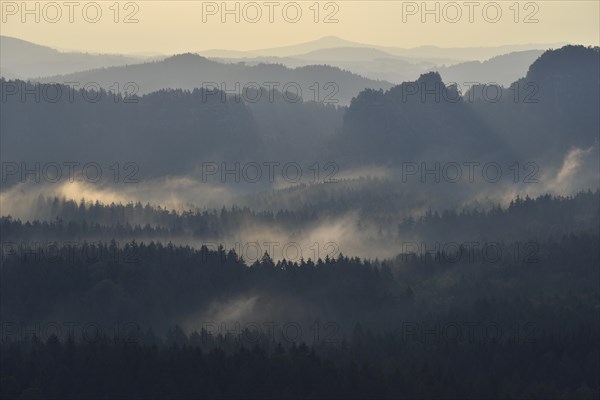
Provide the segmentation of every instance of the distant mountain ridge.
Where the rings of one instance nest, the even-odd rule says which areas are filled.
[[[478,61],[471,61],[448,66],[435,67],[434,70],[437,70],[442,76],[445,82],[455,82],[464,87],[466,82],[475,82],[485,84],[496,83],[505,87],[509,87],[514,82],[525,75],[530,65],[545,52],[541,50],[528,50],[496,56],[488,60],[482,62]]]
[[[561,47],[567,43],[533,44],[507,45],[501,46],[479,47],[445,48],[434,46],[420,46],[412,48],[403,48],[399,47],[374,45],[350,41],[334,36],[327,36],[319,39],[292,45],[246,51],[234,51],[230,53],[229,50],[219,49],[211,49],[203,50],[199,52],[209,57],[235,58],[242,57],[273,56],[282,57],[293,57],[299,54],[304,54],[319,50],[335,48],[369,48],[379,50],[395,56],[419,59],[440,59],[455,60],[455,62],[477,60],[482,61],[498,55],[512,52],[539,49],[545,50],[551,48]]]
[[[0,71],[2,76],[6,77],[35,78],[47,76],[71,73],[88,69],[137,63],[147,58],[138,56],[139,57],[105,54],[94,54],[75,52],[62,52],[50,47],[40,45],[16,38],[5,36],[0,36]]]
[[[339,68],[326,65],[310,65],[292,69],[280,64],[262,64],[249,66],[242,63],[222,63],[194,54],[188,53],[174,56],[155,62],[97,69],[41,79],[42,82],[95,82],[107,90],[117,82],[122,85],[128,82],[133,82],[139,87],[139,94],[146,94],[165,88],[181,89],[208,88],[216,85],[225,91],[233,91],[241,97],[246,95],[245,88],[258,86],[273,87],[279,91],[291,93],[289,97],[291,102],[299,95],[304,101],[330,102],[336,104],[348,104],[355,95],[366,88],[387,89],[394,85],[389,82],[369,79]]]
[[[411,49],[369,45],[350,41],[331,36],[312,41],[289,46],[245,52],[202,51],[201,55],[223,63],[234,64],[243,62],[250,66],[262,64],[280,64],[293,68],[324,64],[351,72],[364,78],[377,81],[387,81],[395,84],[416,79],[420,74],[431,71],[440,71],[445,81],[464,81],[468,78],[480,82],[497,82],[506,86],[525,74],[526,68],[548,45],[525,45],[482,48],[440,48],[432,46],[423,46]],[[161,60],[169,57],[138,53],[129,55],[92,54],[72,52],[64,52],[11,37],[1,36],[1,49],[0,74],[8,79],[33,79],[53,77],[104,68],[137,64]],[[371,88],[379,86],[369,83],[358,89]],[[147,90],[140,88],[145,93],[161,88],[152,86]],[[348,96],[343,92],[343,104],[350,102]],[[203,76],[204,80],[211,81],[211,77]],[[354,90],[354,85],[344,81]],[[390,88],[384,84],[380,88]]]

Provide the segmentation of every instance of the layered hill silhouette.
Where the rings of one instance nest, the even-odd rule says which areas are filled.
[[[344,117],[344,127],[331,147],[342,149],[348,163],[359,164],[373,160],[391,164],[419,160],[459,161],[472,160],[493,160],[497,162],[533,162],[546,172],[560,175],[582,163],[584,158],[598,161],[598,133],[600,129],[598,118],[600,82],[598,77],[599,63],[599,49],[580,46],[567,46],[560,49],[546,52],[532,64],[527,74],[508,88],[493,86],[473,88],[461,97],[456,94],[456,88],[444,84],[442,77],[436,73],[425,74],[415,81],[396,86],[387,91],[366,90],[353,100]],[[596,179],[593,174],[582,178],[591,178]]]
[[[501,99],[496,103],[489,101],[474,101],[472,107],[486,122],[488,126],[506,139],[521,157],[542,157],[549,160],[567,149],[575,147],[585,149],[595,146],[595,152],[598,152],[598,134],[600,127],[598,119],[600,80],[598,73],[600,66],[600,49],[581,46],[566,46],[559,49],[545,52],[530,66],[526,75],[501,92]],[[481,88],[474,88],[468,96],[481,97]]]
[[[146,166],[145,170],[150,176],[190,173],[203,161],[228,160],[235,161],[273,159],[287,160],[314,159],[334,161],[350,166],[389,164],[420,160],[461,161],[489,160],[502,161],[534,161],[545,167],[559,169],[570,152],[575,149],[586,154],[597,155],[599,124],[597,117],[599,82],[599,48],[568,46],[560,49],[546,52],[531,65],[527,74],[508,88],[491,88],[501,94],[499,99],[487,99],[479,86],[461,94],[458,88],[444,83],[444,77],[436,72],[423,74],[419,79],[386,89],[354,89],[359,93],[347,108],[312,102],[289,103],[281,92],[275,92],[272,100],[265,88],[260,95],[250,90],[246,95],[259,101],[235,100],[235,95],[202,89],[184,90],[161,90],[139,97],[127,97],[134,103],[104,92],[98,102],[83,101],[81,94],[93,99],[95,93],[80,91],[72,103],[65,94],[59,102],[38,101],[7,94],[17,85],[27,85],[28,90],[45,91],[46,85],[2,80],[2,159],[7,160],[32,160],[69,159],[76,153],[83,159],[104,160],[130,159]],[[225,69],[224,75],[252,71],[255,81],[281,72],[284,79],[293,71],[281,66],[265,66],[223,65],[195,55],[183,55],[160,62],[94,71],[107,84],[114,78],[126,80],[135,76],[152,87],[167,85],[182,86],[201,66],[203,71]],[[168,81],[153,82],[152,77],[159,70],[170,71]],[[308,83],[313,68],[299,69]],[[158,148],[169,149],[158,156],[153,151]],[[324,66],[326,71],[339,74],[340,70]],[[344,73],[353,83],[355,75]]]
[[[460,63],[454,65],[437,67],[434,70],[438,71],[444,78],[444,82],[454,82],[466,88],[468,82],[475,82],[485,84],[495,83],[507,87],[520,78],[526,73],[529,67],[544,51],[540,50],[528,50],[496,56],[482,62],[478,61],[472,61]]]
[[[9,79],[13,78],[33,78],[70,73],[95,68],[138,63],[148,57],[139,57],[109,54],[91,54],[79,52],[62,52],[55,49],[12,37],[0,36],[0,64],[1,76]]]
[[[349,100],[364,88],[389,89],[392,85],[417,79],[421,74],[432,71],[440,72],[446,82],[496,82],[506,87],[525,74],[527,68],[542,51],[529,48],[545,48],[544,45],[511,46],[455,49],[426,46],[410,49],[367,45],[332,37],[280,48],[258,50],[253,52],[204,51],[200,54],[214,59],[191,58],[188,54],[170,57],[165,56],[93,54],[61,51],[15,38],[1,36],[1,76],[7,79],[35,79],[44,82],[102,82],[105,88],[140,80],[138,94],[145,94],[159,89],[174,88],[191,89],[199,86],[198,81],[231,84],[239,81],[241,85],[251,82],[265,83],[270,81],[258,82],[268,74],[282,86],[290,81],[298,83],[303,89],[302,94],[305,100],[336,100],[341,104],[349,104]],[[150,61],[165,62],[164,67],[155,65],[152,72],[137,66]],[[249,67],[257,67],[264,72],[241,68],[242,63]],[[153,74],[152,82],[146,82],[145,74]],[[338,87],[322,88],[331,81]],[[125,70],[115,70],[109,68],[130,66]],[[131,76],[139,72],[142,76],[141,80]],[[316,80],[313,73],[322,75]],[[520,50],[507,54],[502,52]],[[214,61],[228,66],[216,65]],[[281,69],[282,65],[291,70]]]
[[[167,88],[181,89],[208,88],[215,84],[225,91],[232,91],[243,97],[245,88],[261,86],[274,88],[282,92],[290,93],[289,101],[293,103],[298,96],[307,101],[347,104],[357,93],[366,88],[390,88],[392,83],[368,79],[338,68],[325,65],[316,65],[300,67],[292,69],[278,64],[245,65],[244,63],[220,63],[195,54],[188,53],[175,56],[156,62],[92,70],[43,79],[44,82],[95,82],[108,89],[116,83],[134,82],[139,88],[139,93],[144,94]]]
[[[460,62],[444,59],[421,59],[397,56],[391,54],[384,51],[371,48],[344,47],[318,50],[312,52],[286,57],[265,57],[243,58],[244,62],[249,65],[268,64],[278,63],[293,68],[309,65],[324,64],[341,68],[371,79],[382,79],[396,84],[417,79],[423,73],[435,71],[441,74],[446,82],[455,82],[464,85],[471,82],[488,83],[496,83],[507,87],[515,81],[525,75],[529,66],[542,54],[543,50],[528,50],[499,55],[483,61],[474,61]],[[240,60],[235,58],[217,58],[214,60],[231,63]]]
[[[207,50],[201,50],[202,54],[211,57],[233,58],[266,56],[283,57],[293,57],[297,55],[326,49],[349,48],[363,49],[368,48],[381,51],[399,57],[409,58],[417,60],[432,59],[454,60],[455,62],[477,60],[482,61],[498,55],[515,52],[538,49],[547,49],[553,47],[559,47],[565,44],[534,44],[481,47],[467,47],[445,48],[434,46],[422,46],[411,48],[373,45],[346,40],[335,36],[327,36],[314,40],[297,44],[273,48],[259,49],[248,51],[232,51],[219,49]]]

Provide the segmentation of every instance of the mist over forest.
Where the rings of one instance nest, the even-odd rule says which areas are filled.
[[[520,398],[593,399],[600,395],[600,48],[582,45],[407,49],[365,45],[332,37],[291,46],[244,53],[220,50],[163,55],[75,53],[3,35],[0,92],[1,185],[0,192],[0,324],[1,398]]]

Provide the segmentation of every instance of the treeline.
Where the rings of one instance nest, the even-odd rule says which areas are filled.
[[[2,366],[1,394],[4,399],[31,398],[293,398],[382,398],[405,399],[436,398],[494,399],[513,398],[542,399],[593,399],[598,397],[600,368],[597,355],[600,343],[598,327],[585,326],[574,332],[540,337],[535,343],[505,342],[482,342],[466,344],[445,343],[410,346],[398,335],[375,335],[356,329],[351,339],[340,344],[310,347],[303,343],[286,346],[279,344],[270,350],[258,345],[225,351],[221,348],[205,349],[201,343],[154,345],[115,342],[109,338],[100,338],[92,342],[59,341],[54,336],[45,341],[27,340],[1,343],[0,361]]]
[[[426,238],[430,243],[435,240],[441,241],[496,240],[541,240],[550,237],[557,239],[566,234],[583,232],[598,233],[600,225],[600,190],[588,191],[571,196],[552,196],[548,194],[533,198],[517,196],[506,208],[495,206],[487,210],[465,209],[459,212],[453,210],[429,211],[417,218],[404,218],[398,225],[398,234],[402,236],[411,235],[415,237]]]
[[[47,233],[55,228],[58,235],[62,229],[69,229],[74,233],[86,233],[88,229],[107,229],[113,227],[119,232],[130,232],[143,230],[145,234],[155,230],[159,233],[188,234],[196,236],[219,235],[238,229],[262,223],[277,224],[289,227],[302,225],[308,221],[315,221],[318,216],[317,212],[308,210],[298,211],[255,211],[247,207],[232,206],[228,208],[178,211],[139,202],[124,204],[103,204],[98,201],[90,202],[83,199],[78,203],[72,200],[39,196],[32,206],[37,210],[38,220],[30,222],[28,226],[43,224]],[[16,228],[23,222],[11,218],[3,217],[8,234],[17,233],[10,227]]]
[[[545,239],[551,236],[558,238],[565,234],[585,232],[597,232],[600,225],[600,190],[588,191],[571,196],[558,196],[544,195],[533,198],[516,198],[505,209],[497,205],[486,209],[466,208],[459,211],[451,210],[436,211],[430,210],[417,217],[402,217],[403,212],[392,207],[387,210],[374,206],[372,194],[362,192],[349,194],[356,202],[342,200],[336,197],[329,199],[330,206],[324,207],[314,203],[296,210],[256,211],[248,207],[233,207],[219,209],[191,210],[179,212],[143,203],[108,204],[43,197],[38,198],[35,205],[39,219],[24,221],[6,216],[0,217],[0,231],[6,240],[20,241],[31,240],[60,240],[73,239],[106,240],[106,238],[168,241],[186,236],[194,239],[217,240],[230,237],[240,230],[263,226],[278,227],[290,233],[304,230],[328,217],[342,217],[352,210],[352,203],[358,213],[357,230],[372,228],[374,238],[424,241],[428,243],[439,242],[479,240],[516,240]],[[382,205],[395,197],[391,196],[380,199]]]
[[[137,235],[135,229],[171,234],[176,227],[186,233],[192,228],[224,229],[258,221],[297,228],[294,222],[301,217],[318,219],[323,214],[287,211],[281,213],[257,212],[244,208],[179,213],[140,204],[114,205],[91,204],[40,198],[40,204],[65,219],[31,222],[2,218],[2,262],[0,267],[2,398],[60,397],[65,398],[118,397],[137,398],[255,397],[515,398],[595,398],[598,394],[600,239],[598,228],[598,190],[565,197],[517,198],[505,209],[428,212],[418,219],[391,222],[392,229],[456,241],[459,247],[435,247],[434,240],[423,247],[397,245],[396,258],[368,260],[344,256],[274,261],[268,254],[251,263],[233,249],[183,246],[146,240],[117,240],[120,233]],[[160,221],[156,226],[127,225],[130,218],[148,218]],[[67,327],[90,328],[76,337],[66,337]],[[465,232],[471,232],[478,244],[460,242]],[[85,240],[97,228],[100,238]],[[58,342],[50,334],[62,328]],[[271,326],[278,329],[275,334],[264,335]],[[497,237],[492,246],[485,247],[490,237]],[[95,219],[118,222],[102,225]]]
[[[2,318],[6,320],[39,321],[54,317],[101,321],[108,324],[120,320],[134,320],[145,326],[163,327],[187,318],[195,313],[209,312],[212,304],[231,304],[232,309],[238,306],[246,311],[240,318],[283,318],[287,315],[298,321],[305,321],[316,316],[339,320],[351,319],[356,314],[380,313],[411,297],[410,290],[394,279],[389,268],[382,269],[356,258],[349,258],[340,254],[336,259],[284,261],[274,262],[266,253],[261,259],[248,266],[233,250],[184,247],[157,243],[129,243],[121,247],[114,241],[110,243],[98,244],[81,243],[76,245],[59,243],[57,248],[16,244],[15,247],[4,245],[1,272]]]
[[[336,258],[273,261],[267,254],[249,265],[233,250],[184,247],[151,242],[147,244],[134,242],[120,246],[116,243],[60,243],[56,245],[3,243],[2,266],[0,271],[2,299],[0,306],[3,320],[28,322],[56,320],[93,321],[108,325],[118,321],[136,321],[140,326],[160,329],[183,321],[192,325],[204,320],[231,321],[283,321],[291,319],[305,325],[315,320],[334,321],[345,331],[359,322],[377,331],[393,328],[400,317],[433,318],[448,313],[468,319],[476,302],[485,298],[497,299],[495,312],[490,305],[477,318],[498,318],[505,322],[507,318],[541,318],[549,323],[575,324],[595,319],[600,302],[597,284],[599,273],[598,234],[579,234],[547,242],[534,242],[535,246],[516,249],[511,242],[495,247],[493,260],[480,245],[476,250],[460,248],[458,253],[440,251],[422,256],[404,254],[391,261],[368,261],[339,254]],[[543,308],[526,307],[519,297],[528,302],[542,302]],[[569,300],[574,292],[578,306],[572,309]],[[504,252],[496,258],[498,248]]]

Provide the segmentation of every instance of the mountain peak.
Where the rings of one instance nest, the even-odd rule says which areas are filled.
[[[327,35],[329,36],[324,36],[317,40],[320,41],[330,41],[343,42],[347,42],[347,40],[345,40],[337,36],[331,35]]]
[[[551,74],[558,73],[563,74],[570,70],[575,76],[586,71],[596,71],[596,76],[599,62],[600,47],[588,47],[580,45],[568,45],[558,49],[547,50],[531,65],[525,79],[533,80],[546,78],[551,79]]]
[[[424,83],[443,83],[442,80],[441,75],[437,72],[427,72],[429,73],[422,74],[417,81],[419,83],[423,82]]]
[[[166,62],[179,63],[194,62],[203,61],[211,61],[207,58],[199,55],[200,54],[194,53],[189,52],[187,53],[183,53],[174,55],[165,59],[164,61]]]

